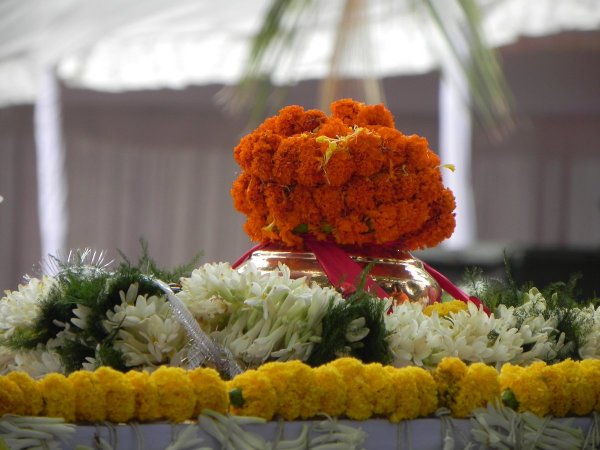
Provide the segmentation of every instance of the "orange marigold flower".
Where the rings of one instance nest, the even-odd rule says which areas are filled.
[[[316,186],[326,184],[325,174],[323,170],[323,157],[326,145],[323,143],[319,143],[312,139],[304,138],[298,146],[298,155],[299,165],[296,172],[296,180],[299,185],[308,186]]]
[[[356,116],[355,123],[360,126],[378,125],[393,128],[394,126],[394,119],[390,111],[385,108],[383,104],[379,104],[377,105],[368,105],[361,107]]]
[[[353,211],[358,212],[364,211],[375,208],[375,190],[376,188],[373,182],[367,178],[361,178],[355,177],[348,185],[343,198],[346,208]]]
[[[272,180],[282,185],[290,186],[297,177],[296,173],[300,164],[300,150],[299,148],[304,138],[300,136],[294,136],[287,139],[283,140],[273,157],[274,161],[273,165]]]
[[[365,129],[360,132],[354,137],[349,139],[347,146],[350,153],[355,163],[355,173],[362,177],[369,177],[374,175],[379,172],[384,165],[386,160],[381,143],[382,140],[380,136]]]
[[[234,157],[243,170],[231,188],[235,208],[248,216],[244,227],[251,239],[266,242],[278,242],[290,247],[303,249],[303,233],[307,232],[318,239],[332,239],[339,245],[359,245],[391,243],[406,251],[434,246],[451,235],[455,225],[454,213],[455,205],[452,193],[443,186],[439,157],[430,149],[426,139],[416,135],[407,136],[395,129],[392,114],[382,105],[365,105],[347,98],[332,103],[330,117],[317,110],[306,111],[296,104],[282,109],[277,116],[268,119],[253,132],[243,138],[234,150]]]
[[[347,125],[340,119],[336,117],[331,117],[326,120],[320,127],[317,131],[317,136],[326,136],[330,138],[336,138],[344,136],[352,132],[352,128]]]
[[[345,209],[345,196],[340,189],[334,187],[329,185],[323,185],[311,190],[312,192],[313,200],[321,212],[325,222],[331,224],[335,218],[342,216]]]
[[[305,112],[303,107],[295,105],[291,105],[280,110],[277,120],[277,133],[284,136],[290,136],[301,133],[314,131],[326,119],[326,115],[320,111],[316,110],[310,110]]]
[[[355,119],[359,112],[363,104],[355,101],[351,99],[341,99],[331,104],[330,108],[332,112],[333,117],[340,119],[344,124],[348,125],[352,125],[356,123]]]
[[[273,170],[273,158],[275,153],[279,146],[282,139],[280,136],[269,133],[265,133],[255,142],[251,150],[252,158],[250,162],[250,166],[246,168],[250,173],[264,181],[268,181],[271,177],[271,174]]]

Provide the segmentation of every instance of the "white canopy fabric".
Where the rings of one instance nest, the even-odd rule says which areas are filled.
[[[35,102],[39,89],[41,74],[49,68],[55,69],[60,79],[69,85],[99,90],[116,91],[161,88],[175,88],[212,83],[233,84],[240,78],[247,60],[250,38],[256,33],[271,2],[267,0],[198,1],[194,0],[104,0],[96,2],[77,0],[3,0],[0,4],[0,106]],[[439,54],[432,50],[429,37],[435,36],[434,27],[415,0],[368,0],[367,8],[370,41],[356,46],[359,52],[345,62],[341,73],[350,76],[376,75],[380,77],[429,71],[439,66]],[[600,28],[600,2],[592,0],[478,0],[483,12],[484,31],[490,46],[500,46],[513,42],[521,36],[540,36],[567,30],[587,30]],[[292,83],[301,79],[323,77],[328,73],[334,42],[334,33],[341,16],[343,0],[314,0],[299,22],[302,33],[299,43],[269,74],[277,84]]]

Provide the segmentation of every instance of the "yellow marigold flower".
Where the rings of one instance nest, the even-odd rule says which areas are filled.
[[[514,380],[518,378],[525,369],[523,366],[515,365],[508,363],[502,365],[500,375],[499,373],[498,378],[500,385],[501,391],[504,391],[510,388],[514,381]]]
[[[384,368],[381,363],[372,363],[364,365],[364,376],[369,392],[372,397],[373,409],[373,413],[379,415],[386,415],[390,414],[394,411],[396,404],[396,388],[392,382],[392,376]]]
[[[264,372],[260,372],[256,370],[247,370],[228,382],[227,387],[229,391],[236,391],[240,392],[244,403],[236,406],[232,401],[231,408],[232,413],[236,415],[261,417],[267,420],[271,420],[275,413],[277,405],[276,391],[273,387],[269,378]]]
[[[386,365],[385,369],[391,379],[392,385],[395,391],[395,403],[393,411],[389,414],[388,418],[391,422],[396,423],[405,420],[414,419],[418,417],[420,410],[420,398],[417,383],[417,378],[414,372],[405,368],[397,368]]]
[[[149,376],[154,382],[158,391],[158,398],[159,410],[163,417],[172,422],[181,422],[185,420],[190,419],[193,415],[196,404],[196,399],[193,386],[184,369],[176,367],[161,366]]]
[[[259,367],[257,371],[265,373],[268,377],[277,395],[277,406],[276,413],[286,420],[294,420],[300,417],[305,418],[313,417],[318,411],[318,395],[313,389],[315,379],[311,367],[297,360],[285,362],[269,362]]]
[[[342,376],[346,385],[347,395],[345,414],[348,418],[355,420],[366,420],[372,416],[374,407],[372,398],[370,398],[369,388],[365,379],[364,366],[358,359],[347,357],[343,357],[333,361],[328,364],[336,368]]]
[[[135,415],[135,390],[128,378],[122,373],[107,366],[99,367],[95,372],[96,376],[104,392],[106,404],[106,417],[108,421],[118,423],[127,422]]]
[[[460,300],[454,300],[446,302],[437,302],[433,304],[429,305],[422,310],[424,315],[431,316],[434,311],[437,311],[439,317],[443,317],[450,314],[469,309],[466,303]]]
[[[93,372],[81,370],[72,373],[68,376],[68,380],[71,384],[75,393],[75,420],[85,422],[100,422],[106,420],[106,400],[103,389],[96,376]]]
[[[600,360],[592,359],[587,359],[579,362],[580,371],[583,378],[587,380],[590,384],[593,392],[591,396],[594,400],[594,411],[600,412]]]
[[[500,394],[500,387],[496,369],[483,363],[474,363],[469,366],[465,375],[460,382],[458,391],[449,406],[454,417],[467,417],[475,408],[484,407],[489,403],[499,398]]]
[[[49,373],[42,378],[38,383],[44,403],[44,407],[41,414],[48,417],[55,417],[62,418],[67,422],[73,422],[75,418],[75,392],[72,385],[65,376],[59,373]]]
[[[22,415],[25,410],[25,399],[22,391],[17,383],[4,376],[0,376],[0,418],[5,414],[15,414]]]
[[[319,404],[318,411],[333,417],[341,416],[344,412],[346,407],[347,395],[346,386],[343,378],[339,371],[334,367],[329,365],[323,365],[314,369],[315,381],[314,391],[317,395]]]
[[[589,377],[585,376],[584,371],[581,367],[580,363],[569,359],[560,363],[563,368],[568,371],[570,390],[572,394],[572,401],[570,413],[580,416],[588,415],[594,410],[596,402],[594,383]]]
[[[14,371],[8,373],[5,377],[17,384],[21,390],[26,401],[24,401],[24,408],[23,415],[36,416],[40,414],[43,408],[43,401],[40,389],[37,383],[28,373],[21,371]]]
[[[158,420],[161,416],[159,411],[158,392],[156,385],[148,372],[132,370],[124,374],[131,384],[135,393],[135,413],[134,417],[141,422],[149,422]]]
[[[439,405],[450,408],[452,402],[460,388],[460,383],[462,379],[466,374],[468,369],[465,363],[457,357],[445,357],[439,363],[433,373],[434,378],[438,389],[438,397]]]
[[[195,408],[193,414],[196,417],[201,414],[203,409],[210,409],[225,415],[229,408],[229,396],[227,390],[226,382],[222,379],[217,371],[211,368],[204,368],[200,367],[193,370],[189,371],[187,375],[192,384],[196,400]]]
[[[546,365],[544,362],[536,362],[527,367],[515,370],[513,365],[507,364],[503,365],[499,378],[503,390],[510,389],[519,403],[518,412],[529,411],[541,417],[545,416],[549,413],[551,400],[551,394],[546,383],[545,369]],[[505,377],[505,371],[508,376]]]
[[[570,414],[585,415],[589,413],[594,409],[595,401],[593,386],[587,379],[583,378],[579,368],[579,364],[569,358],[551,366],[546,367],[544,373],[545,380],[551,395],[550,413],[557,417],[563,417]]]
[[[565,417],[571,409],[573,392],[569,380],[572,375],[571,371],[572,367],[566,367],[560,364],[553,364],[555,365],[546,366],[543,371],[543,377],[550,394],[551,401],[549,411],[553,415],[557,417]]]
[[[430,371],[420,367],[414,366],[403,367],[403,370],[411,373],[416,382],[419,399],[419,408],[418,417],[425,417],[435,412],[438,407],[438,397],[437,386],[432,374]]]

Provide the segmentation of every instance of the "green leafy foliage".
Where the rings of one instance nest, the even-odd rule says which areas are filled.
[[[163,295],[161,290],[152,280],[159,279],[166,282],[178,282],[182,277],[190,275],[201,255],[196,255],[192,261],[171,270],[160,268],[150,256],[146,242],[141,240],[142,253],[137,265],[133,265],[121,252],[123,262],[113,271],[88,250],[71,253],[65,262],[55,257],[52,262],[57,270],[56,283],[39,303],[39,313],[31,327],[16,329],[10,338],[3,341],[3,345],[16,350],[25,349],[33,349],[40,345],[45,346],[50,339],[57,338],[61,332],[68,331],[68,335],[56,349],[67,372],[79,370],[88,357],[94,357],[99,364],[110,366],[118,370],[126,370],[123,355],[111,345],[118,333],[119,327],[109,333],[103,326],[108,311],[122,303],[122,297],[133,284],[137,284],[137,293],[142,296]],[[74,325],[71,320],[76,317],[74,310],[79,306],[87,308],[84,329]]]
[[[336,304],[331,304],[323,320],[322,341],[315,346],[307,363],[313,366],[319,366],[342,356],[350,356],[355,357],[366,363],[377,362],[384,364],[388,363],[393,359],[386,338],[390,334],[386,329],[384,319],[386,303],[374,295],[364,290],[364,281],[371,266],[367,266],[363,271],[358,289],[343,302]],[[362,339],[356,342],[349,342],[346,336],[351,322],[364,317],[365,322],[364,327],[368,329],[368,334]]]

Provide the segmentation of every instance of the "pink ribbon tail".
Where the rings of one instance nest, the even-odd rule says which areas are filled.
[[[256,245],[248,250],[236,261],[232,264],[232,268],[235,269],[245,262],[254,252],[262,249],[268,245],[269,244],[264,242]]]
[[[481,306],[488,316],[491,312],[487,306],[483,304],[481,300],[476,297],[467,295],[467,294],[455,285],[445,276],[424,262],[423,261],[423,266],[432,277],[437,281],[441,288],[453,297],[466,303],[471,302],[475,304],[479,308]]]
[[[358,285],[363,268],[357,263],[342,249],[335,244],[328,242],[305,237],[304,242],[307,248],[312,251],[326,274],[330,282],[334,287],[339,288],[347,285],[351,285],[355,287]],[[390,296],[369,276],[366,277],[365,288],[366,292],[376,293],[378,297],[385,298]]]

